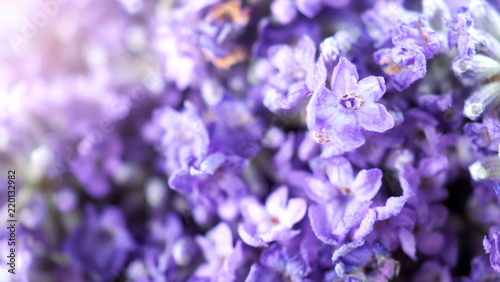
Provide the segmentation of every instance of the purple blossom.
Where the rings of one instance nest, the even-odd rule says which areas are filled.
[[[385,74],[389,76],[392,84],[398,91],[402,91],[410,86],[414,82],[424,77],[427,71],[425,55],[416,48],[407,49],[396,47],[392,48],[387,48],[381,49],[374,53],[374,59],[377,64],[380,65]]]
[[[327,157],[344,153],[357,148],[364,144],[365,140],[361,130],[380,132],[384,132],[394,126],[394,119],[383,105],[377,102],[385,92],[385,84],[383,78],[371,76],[358,81],[359,77],[355,66],[345,58],[341,58],[333,72],[330,87],[328,88],[321,86],[314,92],[307,108],[307,120],[308,128],[313,131],[314,136],[318,143],[324,144],[323,157]]]
[[[284,108],[286,109],[294,107],[299,101],[314,90],[315,86],[314,76],[315,74],[315,58],[316,50],[314,42],[308,36],[303,36],[294,47],[287,45],[280,45],[272,46],[268,51],[270,63],[278,70],[269,79],[268,83],[275,91],[269,90],[264,99],[264,103],[268,108],[272,110]]]
[[[291,228],[305,216],[307,208],[307,204],[305,200],[301,198],[288,198],[288,188],[282,185],[269,195],[264,205],[260,204],[256,198],[247,198],[241,203],[244,220],[238,227],[238,233],[243,241],[250,246],[257,247],[267,246],[271,241],[282,241],[289,240],[301,232]]]
[[[439,43],[435,31],[430,28],[427,18],[423,15],[407,23],[399,19],[395,20],[397,28],[397,32],[392,38],[393,47],[380,49],[374,53],[374,59],[377,64],[381,66],[385,74],[389,76],[391,82],[397,90],[402,91],[407,88],[414,82],[424,77],[427,71],[426,64],[426,59],[432,58],[434,53],[439,49]]]
[[[476,38],[474,37],[475,31],[473,27],[474,23],[468,12],[465,8],[462,8],[456,15],[454,20],[448,23],[449,30],[448,35],[448,42],[450,50],[456,43],[461,59],[468,60],[472,59],[475,54],[475,50]]]
[[[261,253],[259,260],[260,264],[255,263],[251,267],[248,275],[245,280],[246,282],[267,281],[273,281],[283,279],[289,279],[303,281],[309,274],[311,272],[311,268],[307,260],[300,252],[295,254],[285,246],[276,243]]]
[[[186,168],[192,164],[199,164],[205,157],[208,150],[209,140],[208,133],[203,122],[199,116],[196,107],[191,103],[186,103],[183,111],[178,112],[168,106],[162,109],[158,109],[154,114],[153,119],[157,128],[163,132],[160,140],[157,140],[158,144],[158,148],[166,158],[166,170],[170,173],[182,168]]]
[[[489,238],[485,236],[483,241],[483,245],[486,253],[490,255],[490,261],[492,268],[496,271],[500,273],[500,230],[498,226],[494,226],[490,228],[489,233]]]
[[[374,3],[373,8],[363,13],[361,17],[367,28],[367,30],[370,36],[375,43],[375,47],[379,48],[391,40],[397,33],[397,26],[395,21],[399,19],[404,22],[409,22],[418,17],[418,13],[410,10],[406,10],[403,6],[403,1],[399,0],[379,0]]]
[[[202,249],[206,262],[198,267],[194,275],[199,278],[207,277],[212,281],[232,281],[236,279],[235,271],[242,262],[243,258],[243,251],[241,241],[237,241],[236,245],[233,247],[233,238],[231,229],[226,223],[221,222],[208,232],[206,237],[198,235],[195,239]]]
[[[79,153],[71,163],[70,165],[74,168],[74,172],[79,181],[83,184],[86,189],[88,194],[96,198],[103,198],[111,192],[112,186],[111,180],[110,178],[117,174],[120,169],[123,165],[120,155],[122,154],[122,145],[118,139],[113,137],[105,140],[93,148],[88,148],[93,144],[87,145],[85,141],[80,144],[84,146],[79,146]]]
[[[153,1],[131,0],[74,2],[54,1],[7,1],[0,13],[0,30],[10,44],[0,45],[0,166],[4,172],[5,196],[0,199],[9,227],[0,231],[2,281],[115,281],[322,281],[500,281],[499,243],[500,229],[500,122],[500,4],[496,1],[474,0],[362,0],[211,0]]]
[[[319,239],[328,244],[337,244],[343,241],[352,230],[351,237],[357,241],[362,240],[372,229],[375,221],[384,220],[398,214],[411,194],[405,186],[403,196],[388,198],[385,206],[372,207],[373,199],[378,192],[382,184],[382,173],[379,169],[361,170],[354,178],[352,166],[345,158],[340,157],[330,160],[326,165],[326,172],[328,180],[322,176],[305,179],[308,184],[306,194],[318,204],[310,205],[308,214],[313,231]]]
[[[470,277],[465,278],[464,281],[469,282],[482,280],[480,279],[496,279],[500,278],[500,274],[499,274],[493,270],[489,262],[488,258],[482,255],[483,256],[478,256],[472,259],[471,264],[471,273]]]
[[[398,47],[406,49],[411,49],[415,48],[419,50],[428,59],[432,58],[434,53],[436,52],[439,47],[439,44],[435,35],[435,31],[430,28],[427,18],[424,16],[420,16],[417,20],[413,21],[409,24],[405,24],[400,20],[396,21],[398,28],[398,33],[392,40],[393,44]]]
[[[387,280],[398,275],[399,269],[399,263],[386,254],[388,253],[384,246],[377,243],[371,246],[362,241],[358,243],[348,243],[341,246],[333,253],[332,260],[335,264],[336,261],[335,270],[336,276],[340,278],[350,278],[360,280],[368,280],[368,279],[376,281],[381,280]]]
[[[264,136],[264,130],[262,120],[254,115],[255,110],[250,103],[238,100],[225,100],[214,106],[212,114],[215,116],[211,121],[207,121],[207,128],[210,135],[210,143],[209,150],[223,152],[227,154],[236,155],[246,158],[250,158],[254,156],[259,152],[260,148],[259,140]]]
[[[65,242],[65,249],[73,263],[81,268],[87,269],[92,277],[108,279],[113,271],[118,271],[124,264],[129,253],[134,250],[136,244],[128,230],[121,210],[112,207],[108,207],[98,214],[95,208],[91,206],[86,206],[86,222],[72,232]],[[99,250],[100,255],[95,258],[95,250]]]

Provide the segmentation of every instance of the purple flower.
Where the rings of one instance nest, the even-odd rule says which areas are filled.
[[[435,31],[430,28],[428,21],[426,17],[422,15],[416,20],[408,24],[406,24],[400,20],[397,20],[396,23],[398,27],[398,35],[394,36],[392,40],[394,45],[400,48],[407,49],[418,49],[428,59],[432,58],[434,53],[436,52],[439,47],[439,43],[436,37]]]
[[[402,196],[391,196],[386,200],[384,205],[379,205],[368,210],[359,224],[359,226],[354,232],[352,237],[356,240],[360,240],[369,234],[373,230],[375,222],[385,220],[398,215],[406,204],[415,194],[414,189],[417,180],[415,178],[410,164],[404,164],[400,172],[399,178],[399,182],[402,189]]]
[[[238,240],[233,248],[233,239],[232,232],[228,224],[224,222],[221,222],[209,231],[205,237],[200,235],[195,236],[196,241],[202,249],[206,262],[198,267],[194,274],[195,278],[208,278],[212,281],[234,281],[236,278],[236,270],[243,261],[243,254],[242,243]]]
[[[378,169],[362,170],[354,177],[352,168],[349,162],[343,156],[329,160],[326,164],[326,172],[328,176],[328,181],[322,177],[312,177],[305,180],[308,184],[306,190],[306,194],[313,200],[318,203],[309,207],[309,211],[308,215],[313,231],[319,239],[328,244],[338,244],[344,240],[353,227],[357,226],[361,222],[368,211],[372,202],[372,198],[377,194],[382,184],[382,172]]]
[[[236,156],[226,156],[220,153],[210,154],[199,166],[193,166],[188,169],[176,171],[169,179],[169,186],[176,191],[187,197],[186,200],[193,210],[191,212],[197,222],[203,225],[211,223],[216,213],[221,218],[227,220],[234,220],[239,214],[237,206],[242,197],[246,196],[248,192],[247,187],[240,175],[248,164],[247,160]]]
[[[387,150],[401,145],[404,140],[404,136],[402,132],[399,128],[394,128],[384,133],[370,132],[365,133],[366,143],[357,149],[353,151],[346,154],[347,158],[355,165],[361,168],[366,168],[381,165],[382,160],[386,155]]]
[[[500,273],[500,227],[498,226],[492,226],[489,231],[489,238],[486,236],[484,237],[483,244],[486,253],[490,255],[490,261],[492,268],[496,271]]]
[[[472,259],[471,264],[471,272],[470,277],[468,277],[463,280],[464,282],[485,281],[489,281],[488,279],[492,279],[490,281],[494,281],[500,279],[500,273],[494,271],[491,266],[488,258],[483,255],[476,257]]]
[[[255,116],[255,111],[251,104],[242,100],[233,100],[229,99],[221,102],[214,107],[209,113],[213,115],[212,122],[207,121],[207,128],[210,135],[210,141],[209,152],[219,151],[231,155],[238,155],[245,158],[250,158],[256,155],[260,150],[259,140],[263,137],[264,133],[263,123],[261,119]]]
[[[480,222],[496,225],[500,225],[500,190],[498,184],[494,184],[489,181],[483,181],[474,184],[473,196],[469,199],[467,207],[469,212],[473,218]]]
[[[130,252],[134,250],[136,244],[128,230],[121,210],[113,207],[107,207],[98,215],[93,206],[86,206],[86,218],[84,223],[72,232],[65,242],[65,250],[74,264],[83,269],[90,271],[91,276],[107,280],[115,273],[117,273],[123,266]],[[98,256],[94,255],[99,252]]]
[[[259,260],[260,264],[255,263],[251,267],[245,282],[274,281],[285,279],[290,279],[294,281],[303,281],[308,276],[311,271],[311,268],[307,260],[301,252],[294,254],[293,251],[278,243],[275,243],[267,249],[262,252]]]
[[[177,214],[169,213],[161,218],[151,220],[150,228],[148,228],[147,245],[143,248],[141,257],[130,263],[127,269],[127,277],[135,280],[144,281],[151,279],[160,281],[173,279],[177,275],[177,271],[179,267],[185,266],[192,262],[197,255],[196,248],[193,253],[193,248],[196,244],[192,239],[184,235],[184,231],[181,220]],[[146,280],[138,280],[142,278]]]
[[[270,77],[268,82],[274,91],[269,90],[264,98],[264,103],[270,110],[276,110],[284,108],[287,109],[294,107],[299,101],[314,90],[315,86],[314,76],[315,68],[315,56],[316,52],[315,43],[307,36],[303,36],[294,47],[287,45],[280,45],[272,46],[268,51],[270,62],[278,71]]]
[[[394,47],[381,49],[374,53],[374,59],[377,64],[381,66],[383,71],[389,76],[391,82],[397,90],[401,91],[407,88],[414,82],[424,77],[427,71],[426,64],[426,59],[432,58],[434,53],[438,50],[439,44],[434,31],[429,26],[426,16],[420,16],[408,24],[400,20],[396,20],[396,24],[398,28],[398,33],[392,39]]]
[[[463,107],[463,99],[456,93],[452,91],[439,95],[434,95],[430,94],[419,96],[418,101],[420,108],[433,115],[440,123],[440,128],[443,128],[447,130],[452,129],[456,129],[462,125],[463,116],[461,110]]]
[[[405,133],[407,142],[412,150],[419,149],[427,156],[433,156],[438,154],[449,145],[453,145],[455,141],[453,135],[444,134],[439,131],[438,122],[433,116],[428,113],[415,108],[407,111],[405,115],[405,121],[402,126],[402,129]]]
[[[497,155],[488,155],[477,160],[469,166],[469,171],[472,179],[476,181],[489,180],[500,180],[500,157]]]
[[[399,214],[387,220],[379,221],[375,222],[373,230],[366,238],[366,241],[371,242],[376,242],[377,240],[384,244],[390,251],[395,251],[399,246],[405,254],[413,260],[417,260],[416,253],[416,240],[412,231],[416,223],[416,213],[411,209],[404,206]]]
[[[455,16],[455,19],[447,23],[449,29],[448,34],[448,42],[450,50],[456,43],[461,59],[466,60],[471,60],[476,52],[475,47],[476,39],[473,35],[475,31],[473,27],[474,23],[468,12],[466,8],[461,8]]]
[[[158,144],[158,149],[166,158],[166,172],[171,173],[182,168],[186,168],[193,164],[199,164],[205,157],[208,151],[209,139],[208,133],[203,122],[199,116],[196,106],[190,102],[186,102],[182,111],[177,111],[168,106],[163,108],[157,109],[153,114],[153,122],[157,128],[163,132],[161,140],[157,140]]]
[[[418,186],[419,189],[414,188],[423,199],[428,202],[441,201],[448,197],[448,191],[444,189],[444,185],[447,179],[448,163],[448,159],[443,155],[437,155],[432,157],[422,159],[419,163],[418,170],[414,172],[416,173],[415,177],[418,177],[419,181]]]
[[[243,241],[250,246],[257,247],[267,246],[269,242],[276,241],[282,241],[289,240],[301,232],[291,228],[305,216],[307,208],[307,204],[305,200],[301,198],[294,198],[288,199],[288,188],[282,185],[268,196],[264,206],[258,202],[256,198],[248,198],[241,202],[241,208],[244,221],[238,225],[238,233]]]
[[[169,179],[169,183],[170,187],[181,193],[188,195],[193,194],[208,194],[209,197],[216,198],[222,191],[230,197],[240,197],[246,195],[246,185],[238,176],[243,172],[248,163],[246,159],[241,158],[237,156],[226,156],[220,153],[215,153],[206,157],[199,166],[191,166],[189,169],[176,171]]]
[[[428,17],[429,25],[436,33],[437,40],[439,41],[439,50],[437,50],[437,54],[445,54],[449,52],[449,48],[448,35],[448,30],[447,23],[452,17],[452,10],[455,9],[448,4],[446,0],[433,0],[431,1],[422,1],[422,8],[423,14]]]
[[[79,148],[79,155],[75,159],[71,161],[70,165],[73,169],[74,174],[81,183],[88,194],[95,198],[102,198],[106,196],[110,193],[112,188],[111,177],[115,176],[123,164],[121,157],[123,149],[121,142],[115,135],[107,138],[99,144],[94,145],[91,143],[81,142]]]
[[[491,151],[498,151],[500,142],[498,132],[499,134],[499,130],[500,122],[496,120],[489,118],[485,118],[482,123],[467,123],[464,127],[464,135],[470,138],[473,144],[480,148],[485,148]]]
[[[351,278],[355,281],[359,280],[364,281],[387,281],[398,275],[400,266],[399,262],[391,258],[389,252],[385,247],[378,243],[371,245],[364,242],[351,242],[341,246],[333,252],[332,260],[335,264],[334,270],[337,277],[347,279]]]
[[[376,51],[373,56],[376,63],[380,65],[385,74],[389,76],[389,80],[398,91],[402,91],[410,86],[414,82],[424,77],[427,71],[425,55],[416,48],[407,49],[396,47],[392,48],[386,48]]]
[[[185,17],[193,17],[189,15],[186,16],[184,10],[174,10],[168,22],[163,26],[158,26],[156,34],[155,47],[164,57],[163,66],[165,73],[165,77],[167,81],[175,83],[176,88],[182,91],[189,87],[199,87],[199,81],[196,79],[202,76],[206,76],[206,72],[203,68],[205,64],[205,60],[201,51],[196,44],[196,38],[192,29],[181,22],[179,18]],[[200,72],[195,72],[196,68]],[[199,74],[196,77],[195,73]]]
[[[403,6],[403,0],[379,0],[374,2],[374,6],[372,9],[368,10],[360,16],[367,27],[367,30],[370,36],[375,43],[376,48],[382,47],[386,43],[390,41],[397,33],[397,29],[396,20],[399,19],[406,23],[418,17],[418,13],[410,10],[406,10]]]
[[[314,92],[307,108],[307,120],[308,128],[312,130],[317,142],[325,144],[322,156],[327,157],[354,150],[364,144],[365,140],[361,130],[380,132],[384,132],[394,126],[394,119],[384,106],[377,102],[382,96],[386,90],[383,78],[371,76],[358,81],[359,77],[355,66],[345,58],[340,58],[339,62],[333,71],[330,88],[321,86]]]
[[[125,0],[109,1],[87,0],[77,4],[46,0],[37,5],[13,2],[0,11],[0,30],[5,32],[11,44],[0,46],[0,94],[0,164],[4,171],[16,170],[15,182],[9,175],[9,198],[1,196],[2,210],[11,213],[14,190],[16,195],[16,242],[13,246],[9,229],[0,230],[1,251],[7,255],[16,248],[16,275],[9,280],[107,281],[125,279],[141,282],[190,281],[409,281],[500,281],[500,118],[500,0],[247,0]],[[8,15],[30,12],[16,24]],[[6,272],[10,259],[6,255],[0,260]],[[470,259],[471,271],[461,268]],[[476,236],[489,228],[488,236]]]

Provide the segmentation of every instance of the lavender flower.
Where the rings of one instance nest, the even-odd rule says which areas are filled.
[[[386,280],[398,275],[399,270],[399,266],[398,262],[387,256],[388,252],[382,245],[378,244],[370,246],[364,242],[357,243],[348,243],[343,245],[334,252],[331,260],[338,263],[335,266],[335,274],[340,278],[350,278],[362,280]]]
[[[87,269],[93,277],[104,279],[109,279],[113,271],[118,271],[124,264],[128,255],[135,247],[135,243],[125,224],[125,220],[121,211],[115,208],[109,207],[103,210],[99,216],[93,206],[87,206],[86,210],[87,214],[86,221],[68,237],[65,243],[65,249],[73,263],[81,268]],[[100,250],[100,256],[96,258],[94,250]]]
[[[371,76],[358,81],[359,77],[355,66],[345,58],[341,58],[334,70],[329,88],[322,86],[315,91],[307,108],[307,120],[308,128],[314,131],[313,133],[318,143],[325,144],[322,156],[327,157],[350,151],[363,145],[365,141],[361,129],[377,132],[384,132],[394,126],[394,119],[383,105],[376,102],[381,98],[385,91],[384,78]]]
[[[315,56],[316,50],[314,42],[308,37],[304,35],[293,48],[287,45],[279,45],[271,47],[268,51],[270,63],[277,69],[277,72],[269,78],[269,84],[274,90],[268,90],[264,99],[264,104],[272,110],[284,108],[286,109],[293,107],[303,98],[314,90],[315,86],[314,76],[315,72]]]
[[[271,281],[279,279],[289,279],[303,281],[308,276],[311,271],[311,268],[308,262],[300,252],[294,255],[289,253],[293,252],[286,247],[277,243],[276,243],[261,253],[259,260],[260,264],[255,263],[251,267],[248,275],[245,280],[246,282],[261,281]]]
[[[306,201],[301,198],[294,198],[288,199],[288,188],[285,186],[281,186],[271,193],[266,201],[265,206],[261,205],[255,198],[247,198],[242,204],[242,214],[245,220],[238,227],[238,233],[243,241],[250,246],[258,247],[267,246],[269,242],[276,241],[281,241],[291,239],[301,231],[292,229],[294,225],[302,219],[306,213],[307,207]]]
[[[89,0],[72,4],[67,1],[7,1],[0,13],[0,30],[9,44],[0,45],[0,162],[6,194],[0,200],[3,217],[16,220],[0,233],[2,281],[115,281],[309,281],[500,281],[500,118],[500,4],[496,1],[474,0],[364,0],[211,0],[153,1],[131,0],[107,1]]]
[[[330,184],[326,180],[311,178],[307,180],[309,188],[307,192],[310,198],[317,202],[318,204],[310,206],[308,215],[313,230],[318,238],[326,243],[337,244],[343,241],[352,228],[358,225],[369,210],[372,198],[376,195],[381,185],[382,172],[378,169],[366,170],[361,170],[355,178],[353,175],[353,171],[351,166],[347,160],[343,158],[339,158],[330,161],[327,166],[326,170]]]
[[[238,241],[233,248],[233,243],[232,232],[229,226],[226,223],[222,222],[209,231],[206,238],[202,236],[197,236],[196,240],[202,249],[205,258],[207,262],[198,267],[194,275],[200,278],[205,277],[209,277],[211,281],[231,281],[235,280],[235,271],[241,263],[243,259],[242,241]]]
[[[495,271],[500,272],[500,232],[498,226],[494,226],[490,228],[489,233],[489,239],[485,235],[483,242],[484,248],[487,254],[490,254],[490,262],[492,267]]]
[[[167,158],[166,170],[170,173],[182,168],[186,168],[191,164],[197,164],[201,162],[207,154],[209,141],[208,137],[208,133],[203,122],[199,116],[195,105],[186,102],[185,108],[182,112],[178,112],[169,107],[159,110],[155,114],[154,119],[158,128],[164,132],[164,134],[159,141],[159,148]],[[173,128],[171,124],[177,125]]]

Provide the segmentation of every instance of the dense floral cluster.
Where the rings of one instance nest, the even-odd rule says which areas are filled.
[[[0,228],[0,281],[324,281],[500,281],[500,2],[477,0],[173,0],[51,1],[18,2],[0,14],[1,29],[9,43],[0,45],[0,166],[3,172],[16,169],[18,217],[15,276],[7,272],[8,230]],[[2,222],[7,222],[7,192],[1,191]],[[8,21],[15,10],[25,16],[22,21]]]

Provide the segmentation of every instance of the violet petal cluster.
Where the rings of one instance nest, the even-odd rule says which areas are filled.
[[[500,281],[500,5],[497,1],[475,0],[158,0],[76,1],[46,0],[42,1],[5,1],[0,6],[0,31],[6,41],[0,47],[0,164],[2,175],[1,217],[6,225],[0,229],[0,281],[200,281],[221,282],[244,281]]]

